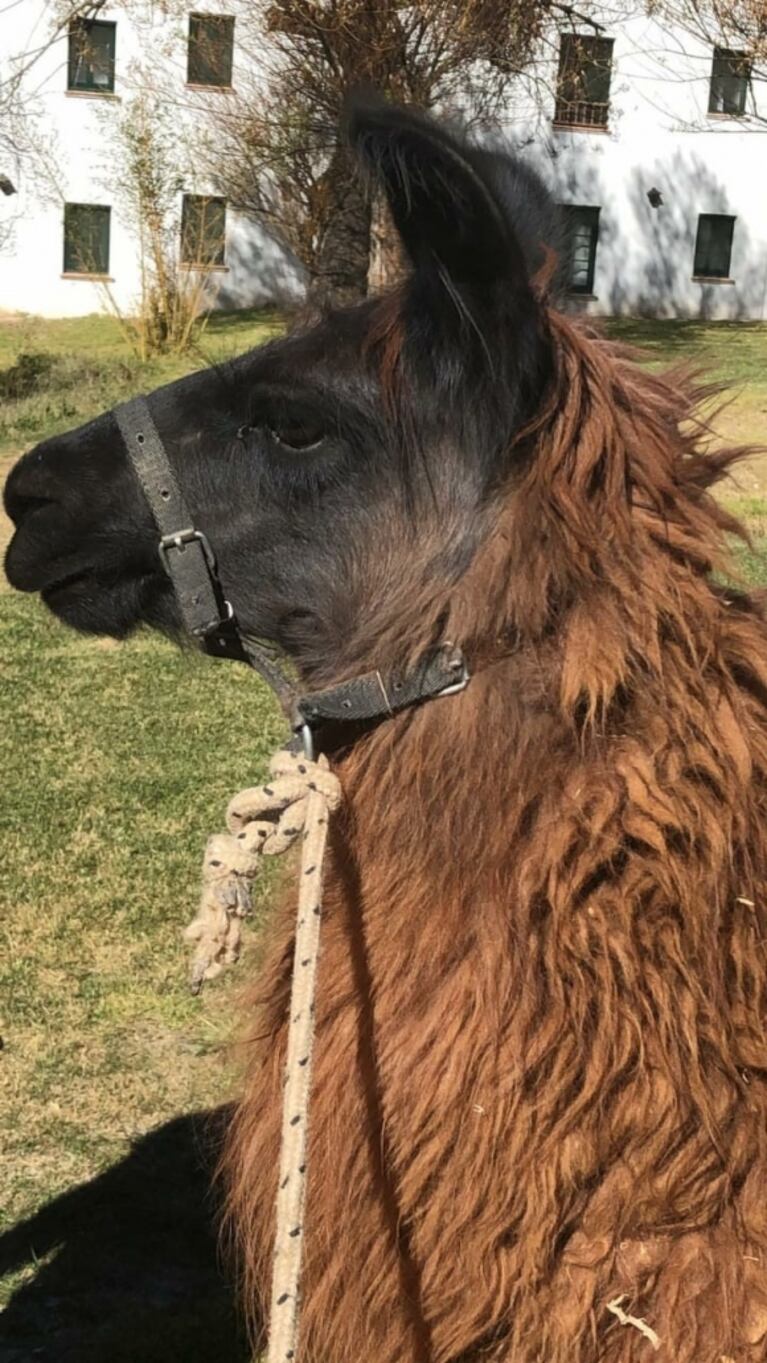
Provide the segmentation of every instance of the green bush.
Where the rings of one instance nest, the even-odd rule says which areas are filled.
[[[149,368],[131,357],[99,359],[40,351],[23,351],[10,367],[0,371],[0,450],[5,446],[15,451],[41,438],[80,424],[94,415],[144,387],[154,387],[156,382],[149,373]]]
[[[56,358],[49,351],[21,351],[12,365],[0,371],[0,397],[12,400],[17,400],[30,396],[48,386],[51,375],[56,363]]]

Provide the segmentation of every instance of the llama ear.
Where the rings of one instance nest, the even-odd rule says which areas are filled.
[[[488,177],[488,155],[468,145],[425,114],[388,103],[368,91],[350,95],[346,108],[346,132],[350,143],[385,192],[394,221],[410,259],[417,270],[436,268],[457,283],[487,283],[504,279],[523,279],[527,276],[523,254],[502,203]]]

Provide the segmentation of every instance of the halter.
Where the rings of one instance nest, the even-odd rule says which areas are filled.
[[[156,427],[146,397],[140,396],[116,407],[113,412],[127,452],[160,533],[158,553],[175,592],[184,627],[204,653],[245,663],[260,674],[275,692],[307,757],[313,757],[316,749],[329,751],[349,743],[361,730],[419,702],[459,692],[467,686],[470,675],[461,648],[445,643],[430,650],[408,671],[382,674],[377,669],[325,690],[302,695],[266,643],[241,631],[231,602],[226,597],[218,575],[215,554],[205,534],[196,528]]]

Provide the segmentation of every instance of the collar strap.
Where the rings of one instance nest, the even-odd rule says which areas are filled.
[[[421,702],[462,691],[468,683],[470,675],[462,650],[453,644],[446,643],[428,651],[408,670],[384,674],[377,670],[362,675],[325,690],[312,693],[299,699],[294,710],[294,732],[301,737],[306,755],[311,756],[317,746],[330,749],[341,746],[350,739],[343,732],[347,725],[359,727],[391,717],[403,710]]]

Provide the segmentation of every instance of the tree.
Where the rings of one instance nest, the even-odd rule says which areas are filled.
[[[210,107],[213,121],[207,144],[209,161],[222,191],[234,204],[258,215],[281,234],[309,268],[315,294],[351,300],[366,293],[371,249],[371,199],[337,134],[345,96],[351,87],[367,84],[398,100],[450,112],[475,125],[492,123],[512,84],[528,71],[557,22],[600,29],[589,15],[557,0],[268,0],[239,22],[238,43],[250,53],[251,82],[227,101]]]
[[[205,220],[206,198],[195,199],[197,211],[180,223],[177,204],[185,182],[179,155],[178,141],[166,102],[141,87],[123,106],[115,123],[110,109],[103,120],[111,170],[106,180],[137,240],[139,250],[140,292],[135,312],[128,317],[108,292],[109,303],[141,360],[155,353],[186,350],[208,316],[212,303],[211,275],[218,247],[213,223]],[[182,249],[178,249],[180,226]]]
[[[184,351],[198,334],[214,302],[213,275],[223,240],[220,206],[207,196],[194,196],[190,213],[179,212],[179,199],[190,174],[187,148],[172,107],[139,59],[128,63],[121,72],[124,92],[120,101],[96,105],[103,159],[101,181],[138,246],[139,290],[128,311],[105,278],[98,281],[106,305],[115,316],[141,360],[159,351]],[[60,44],[64,63],[71,52],[67,40],[75,28],[78,54],[87,62],[99,54],[90,44],[88,23],[98,17],[107,0],[47,0],[36,45],[6,59],[0,82],[0,175],[6,163],[16,168],[39,203],[54,203],[64,211],[71,252],[86,272],[97,274],[98,226],[88,205],[66,206],[67,158],[54,129],[44,115],[35,78],[43,57]],[[155,14],[140,0],[125,0],[134,21],[154,26]],[[168,19],[171,0],[164,0]],[[0,223],[0,249],[5,237]]]

